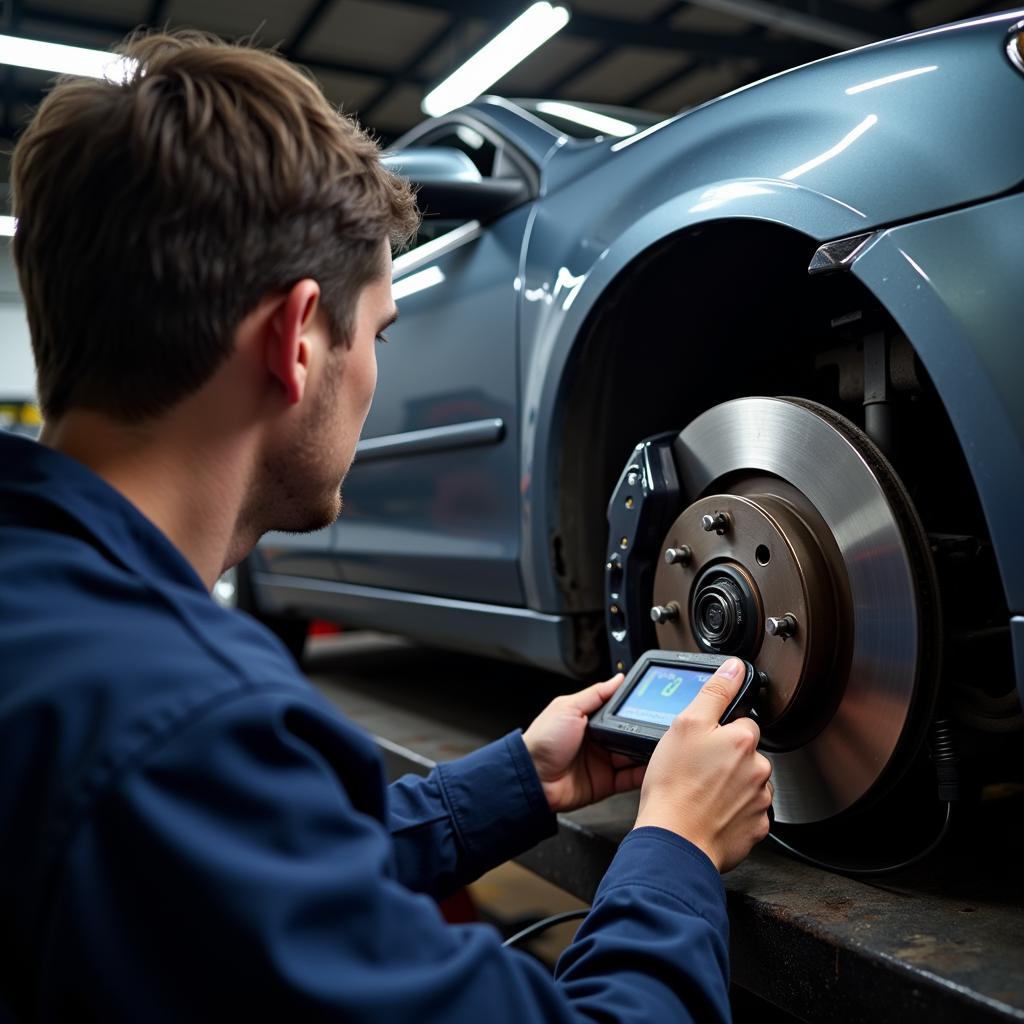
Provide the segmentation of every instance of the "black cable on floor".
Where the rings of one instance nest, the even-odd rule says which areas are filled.
[[[589,913],[589,908],[564,912],[550,916],[534,923],[518,932],[503,942],[503,947],[511,947],[544,931],[553,926],[566,921],[583,918]]]
[[[779,846],[797,858],[818,868],[856,877],[886,874],[905,869],[922,861],[939,847],[948,834],[953,815],[952,802],[946,801],[946,814],[939,832],[931,843],[913,856],[898,863],[873,867],[845,865],[826,862],[818,859],[792,846],[770,831],[769,838]]]

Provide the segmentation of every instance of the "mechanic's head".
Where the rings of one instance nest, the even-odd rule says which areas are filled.
[[[419,222],[410,188],[380,167],[377,145],[351,120],[333,110],[313,81],[277,55],[191,33],[136,36],[120,49],[129,62],[122,80],[63,79],[46,98],[14,151],[11,180],[17,228],[13,246],[32,336],[41,406],[49,424],[82,409],[138,430],[163,422],[230,371],[240,404],[273,425],[263,436],[244,512],[262,529],[312,529],[332,520],[340,508],[338,485],[349,465],[376,381],[374,338],[394,313],[390,283],[391,246],[404,244]]]

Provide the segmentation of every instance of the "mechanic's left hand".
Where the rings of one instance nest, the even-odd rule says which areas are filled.
[[[588,739],[587,734],[588,717],[609,699],[625,678],[621,673],[609,680],[594,684],[579,692],[556,697],[524,732],[523,738],[532,759],[552,811],[563,812],[586,806],[614,794],[635,789],[641,784],[646,766],[637,764],[623,755],[613,754]]]

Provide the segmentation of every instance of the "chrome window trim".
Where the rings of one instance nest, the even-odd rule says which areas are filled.
[[[393,281],[438,259],[461,246],[478,238],[482,232],[482,224],[476,220],[472,220],[394,259],[392,266],[392,277]]]

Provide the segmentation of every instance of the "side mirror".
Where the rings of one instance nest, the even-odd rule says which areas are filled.
[[[381,162],[388,171],[409,180],[416,187],[418,204],[425,215],[441,219],[490,221],[531,198],[528,184],[517,178],[483,178],[473,161],[463,152],[454,148],[437,147],[433,148],[408,148],[384,155]]]

